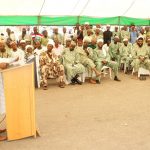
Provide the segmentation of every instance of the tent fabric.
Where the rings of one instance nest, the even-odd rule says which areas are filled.
[[[48,16],[38,16],[40,17],[34,16],[0,16],[0,23],[1,27],[3,25],[11,26],[9,25],[59,25],[75,25],[76,23],[83,24],[86,22],[88,22],[91,24],[102,24],[119,25],[132,25],[130,24],[138,25],[142,25],[146,26],[150,25],[150,20],[148,19],[128,18],[130,17],[114,17],[102,18],[98,18],[83,16],[80,17],[76,16],[61,16],[63,17],[57,16],[50,17]]]
[[[15,0],[11,1],[11,5],[7,5],[10,3],[10,0],[1,1],[0,10],[0,25],[73,25],[78,22],[82,24],[88,21],[92,24],[98,24],[96,23],[107,24],[117,24],[124,25],[124,24],[128,25],[132,23],[136,25],[149,25],[150,19],[150,15],[149,17],[150,11],[149,7],[150,5],[150,0],[106,0],[108,1],[102,0],[70,0],[72,1],[64,0],[63,1],[57,0],[32,0],[32,4],[30,0]]]

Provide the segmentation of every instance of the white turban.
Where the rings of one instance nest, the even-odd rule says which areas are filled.
[[[21,40],[20,43],[26,43],[26,41],[25,40]]]
[[[144,39],[143,36],[140,35],[137,39],[138,41],[140,38]]]
[[[106,27],[110,27],[109,23],[108,25],[107,23]]]
[[[54,47],[54,41],[51,39],[50,39],[47,44],[48,45],[53,45]]]
[[[83,40],[84,43],[85,41],[90,43],[91,41],[91,39],[87,36],[85,36]]]
[[[28,48],[32,48],[33,50],[33,46],[31,45],[27,45],[25,48],[26,52]]]
[[[99,39],[98,38],[97,43],[102,42],[103,44],[103,39]]]
[[[124,41],[128,41],[128,38],[124,38],[123,41],[124,43]]]
[[[76,44],[73,40],[71,43],[71,45],[77,46],[76,45]]]
[[[66,41],[71,41],[72,40],[69,36],[68,38],[67,36]]]

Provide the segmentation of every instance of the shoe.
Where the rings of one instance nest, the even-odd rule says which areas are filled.
[[[60,82],[59,85],[60,88],[65,88],[65,86],[64,82]]]
[[[43,86],[43,90],[48,90],[47,86]]]
[[[117,76],[115,76],[114,79],[116,81],[121,81],[120,78],[119,80]]]
[[[100,84],[100,81],[98,80],[95,81],[97,82],[95,83]]]
[[[96,81],[92,79],[90,79],[89,82],[93,84],[96,84]]]
[[[6,139],[8,138],[4,136],[0,136],[0,141],[8,140]]]
[[[2,129],[4,130],[0,130],[0,133],[6,132],[6,129]]]
[[[77,84],[82,85],[82,82],[78,79],[76,77],[75,81]]]
[[[71,84],[74,85],[76,84],[75,79],[74,77],[72,80],[71,78]]]

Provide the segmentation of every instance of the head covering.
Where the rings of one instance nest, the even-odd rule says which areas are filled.
[[[71,41],[71,45],[77,46],[75,45],[77,44],[73,41]]]
[[[109,23],[108,25],[107,23],[106,27],[110,27]]]
[[[124,38],[123,41],[124,43],[124,41],[128,41],[128,38]]]
[[[96,28],[95,30],[100,30],[100,28]]]
[[[140,35],[137,39],[137,40],[142,39],[144,39],[144,37]]]
[[[97,43],[102,42],[103,42],[103,39],[99,39],[98,38]]]
[[[31,40],[29,39],[25,39],[26,42],[31,42]]]
[[[93,26],[92,29],[95,30],[98,28],[95,26]]]
[[[85,41],[90,43],[91,41],[91,39],[89,37],[85,36],[83,40],[84,43]]]
[[[26,52],[28,48],[32,48],[33,50],[33,46],[31,45],[27,45],[25,48]]]
[[[26,43],[26,41],[25,40],[21,40],[20,43]]]
[[[68,38],[67,36],[66,41],[71,41],[72,40],[69,36]]]
[[[54,47],[54,41],[51,39],[50,38],[47,44],[48,45],[53,45]]]
[[[56,26],[54,26],[53,29],[58,29],[58,27]]]
[[[147,41],[150,41],[150,38],[148,38]]]

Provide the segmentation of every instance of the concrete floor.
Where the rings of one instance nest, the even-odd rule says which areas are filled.
[[[17,141],[9,142],[0,142],[0,150],[150,150],[150,77],[145,81],[141,81],[131,78],[131,75],[120,74],[121,82],[115,82],[107,77],[102,79],[102,83],[99,85],[95,85],[87,83],[81,85],[70,85],[63,89],[58,88],[54,80],[47,91],[40,89],[36,90],[36,102],[37,108],[36,110],[37,122],[41,132],[41,136],[36,139],[32,138],[29,138]]]

